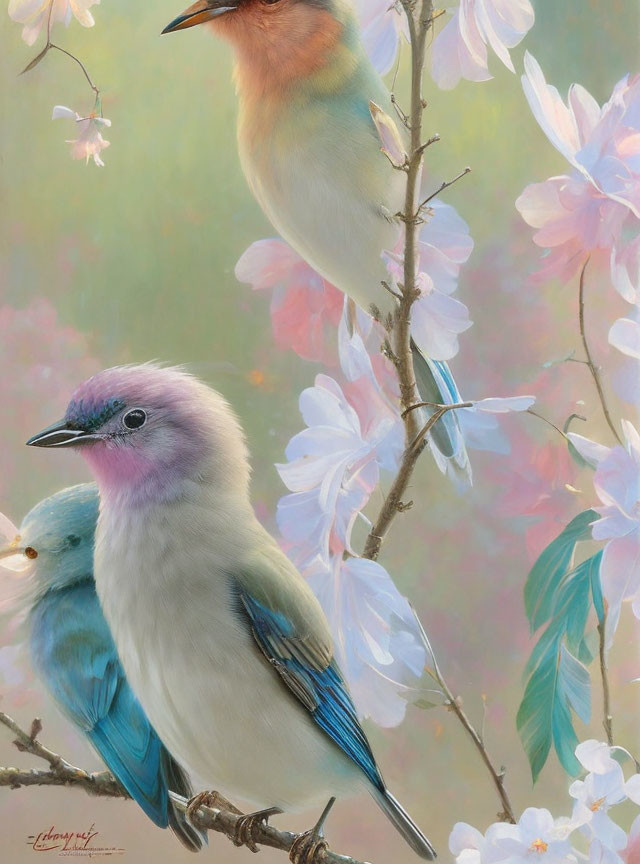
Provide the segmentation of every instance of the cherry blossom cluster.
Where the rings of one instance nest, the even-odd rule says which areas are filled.
[[[571,172],[527,186],[515,204],[527,223],[537,229],[533,241],[546,250],[542,265],[533,278],[538,281],[557,279],[565,283],[586,267],[589,260],[609,274],[610,284],[631,307],[628,315],[610,323],[608,342],[624,355],[629,366],[623,398],[637,407],[640,365],[640,75],[626,76],[614,86],[612,96],[602,107],[581,85],[572,84],[565,103],[555,87],[547,83],[538,62],[527,52],[522,86],[533,114],[548,139],[569,163]],[[609,641],[616,627],[624,600],[631,603],[636,616],[640,618],[640,437],[633,423],[623,419],[620,443],[610,448],[571,432],[568,437],[580,456],[595,472],[592,485],[601,505],[593,508],[601,517],[592,524],[593,540],[604,541],[601,570],[602,590],[608,605],[607,625]]]
[[[51,42],[52,29],[57,23],[62,23],[67,27],[74,18],[84,27],[94,27],[95,21],[89,9],[101,0],[34,0],[9,0],[9,15],[14,21],[23,25],[22,38],[31,47],[44,31],[46,35],[46,43],[42,51],[27,67],[27,71],[39,63],[53,46]],[[110,146],[110,142],[104,139],[102,135],[104,129],[111,126],[111,121],[102,116],[99,92],[91,80],[81,61],[69,52],[63,51],[80,66],[95,95],[93,110],[85,114],[81,114],[67,107],[59,105],[55,106],[52,113],[52,119],[66,118],[76,123],[77,137],[69,139],[65,142],[71,145],[71,155],[73,159],[84,160],[87,164],[91,158],[96,166],[103,167],[104,163],[100,155],[101,151]]]
[[[493,823],[484,834],[464,822],[456,823],[450,835],[449,848],[458,864],[496,864],[507,861],[511,864],[529,864],[534,860],[540,864],[636,864],[640,856],[640,815],[636,815],[628,834],[610,815],[611,810],[625,801],[640,806],[640,774],[634,773],[626,779],[620,761],[634,763],[627,751],[593,740],[587,740],[577,746],[575,754],[585,773],[582,779],[575,780],[569,787],[569,794],[573,801],[571,815],[555,819],[548,809],[528,807],[515,825],[503,822]]]
[[[600,573],[603,595],[608,605],[608,625],[611,634],[615,630],[623,602],[630,601],[635,616],[640,619],[640,434],[630,421],[622,420],[624,444],[607,447],[575,433],[569,433],[570,440],[586,462],[594,468],[593,487],[601,505],[592,508],[601,516],[592,526],[592,535],[594,540],[605,542]]]
[[[480,82],[492,79],[487,61],[489,47],[511,72],[515,70],[508,50],[519,44],[534,24],[534,12],[530,0],[460,0],[459,6],[445,10],[448,20],[435,38],[432,52],[431,75],[441,89],[452,89],[463,79]],[[356,0],[356,7],[360,17],[365,47],[376,68],[383,74],[389,72],[396,60],[401,41],[409,39],[406,15],[399,0]]]
[[[40,35],[42,30],[46,30],[55,23],[63,23],[67,28],[74,17],[83,27],[93,27],[95,23],[93,16],[89,10],[92,6],[98,4],[101,0],[34,0],[9,0],[8,12],[12,20],[23,25],[22,37],[28,46],[33,45]]]
[[[397,376],[393,364],[381,351],[387,335],[382,325],[363,312],[317,274],[282,240],[257,240],[239,259],[235,276],[258,290],[271,290],[271,322],[277,343],[308,359],[326,362],[335,374],[318,374],[313,385],[302,392],[299,405],[306,428],[291,439],[285,451],[287,462],[276,466],[288,492],[278,503],[277,518],[284,548],[314,589],[333,627],[337,653],[359,712],[383,726],[395,726],[403,719],[407,704],[423,697],[418,683],[424,667],[425,653],[413,612],[382,565],[359,557],[352,539],[356,526],[371,527],[364,510],[383,477],[396,474],[404,449],[404,426],[400,415]],[[431,287],[416,303],[423,332],[429,333],[433,350],[442,360],[457,353],[457,334],[450,326],[455,314],[438,314],[457,284],[457,275],[473,246],[466,225],[453,208],[435,200],[432,220],[424,226],[420,236],[421,279]],[[500,414],[531,408],[533,397],[485,398],[457,411],[468,446],[502,451],[506,443],[497,422]],[[400,247],[389,256],[391,274],[398,271]],[[332,348],[337,316],[339,320],[337,349]]]
[[[546,82],[543,72],[534,57],[527,53],[525,59],[524,92],[535,117],[548,139],[570,164],[571,172],[528,185],[515,204],[527,223],[536,229],[533,242],[547,250],[536,279],[540,280],[557,279],[565,283],[585,266],[590,257],[607,261],[611,283],[630,307],[629,315],[612,323],[609,333],[609,343],[635,361],[635,375],[640,376],[640,214],[640,75],[626,76],[617,83],[609,100],[602,106],[579,84],[572,84],[565,104],[556,88]]]
[[[402,721],[408,703],[420,698],[419,684],[426,656],[411,608],[381,564],[360,558],[352,538],[357,526],[371,528],[365,510],[384,475],[392,476],[398,469],[405,445],[395,367],[381,350],[387,338],[383,325],[358,310],[279,238],[253,242],[236,264],[236,277],[256,290],[271,292],[271,320],[276,343],[306,359],[325,363],[335,375],[320,374],[300,396],[300,409],[306,428],[292,438],[286,449],[286,463],[276,466],[289,493],[278,503],[277,518],[283,545],[321,600],[333,628],[337,653],[359,712],[386,727]],[[421,337],[421,346],[433,360],[448,361],[459,352],[458,336],[472,325],[466,305],[454,297],[461,268],[474,249],[468,226],[453,207],[435,198],[424,208],[417,255],[419,297],[412,307],[412,321]],[[505,452],[510,448],[499,426],[498,415],[531,408],[532,396],[480,400],[455,412],[468,447]],[[359,5],[366,47],[376,67],[384,73],[392,64],[407,20],[403,11],[386,2]],[[398,168],[406,162],[402,138],[394,121],[372,102],[371,109],[385,155]],[[396,246],[384,252],[391,291],[403,277],[403,236],[399,226]],[[449,467],[434,447],[430,449],[443,473]],[[449,396],[452,403],[463,402],[454,387]],[[335,329],[338,324],[338,344],[335,348]]]

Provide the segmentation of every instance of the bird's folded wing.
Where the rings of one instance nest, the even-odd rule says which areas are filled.
[[[313,593],[284,554],[275,547],[247,558],[240,570],[230,575],[234,582],[237,593],[239,611],[246,619],[259,648],[290,691],[309,712],[316,723],[363,771],[376,788],[383,789],[383,782],[365,734],[358,721],[356,710],[333,657],[331,634],[325,617]]]
[[[92,582],[55,593],[48,602],[43,600],[34,620],[32,635],[32,647],[35,661],[53,696],[75,724],[83,730],[103,759],[109,769],[154,822],[164,828],[168,823],[168,797],[162,762],[162,745],[127,682]]]

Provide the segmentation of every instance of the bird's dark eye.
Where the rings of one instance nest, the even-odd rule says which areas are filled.
[[[132,430],[137,429],[143,426],[147,419],[147,414],[143,409],[135,408],[126,413],[123,417],[123,423],[126,428]]]

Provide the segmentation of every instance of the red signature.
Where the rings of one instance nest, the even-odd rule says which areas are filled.
[[[46,830],[34,835],[29,836],[27,842],[35,852],[57,852],[59,856],[70,856],[93,857],[124,854],[124,849],[113,847],[104,847],[96,844],[96,839],[99,835],[93,822],[87,831],[59,831],[54,824]]]

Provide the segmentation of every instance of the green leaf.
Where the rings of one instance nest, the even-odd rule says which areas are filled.
[[[547,759],[552,743],[565,770],[574,775],[580,769],[573,753],[578,742],[573,726],[571,710],[587,723],[590,715],[590,681],[588,672],[583,663],[594,659],[585,635],[594,583],[599,587],[599,574],[602,555],[600,551],[564,574],[559,572],[554,575],[555,590],[547,597],[549,622],[536,643],[525,668],[525,675],[528,679],[523,699],[518,714],[518,728],[531,765],[534,783]]]
[[[595,632],[592,632],[585,635],[585,636],[580,644],[577,656],[580,661],[585,665],[590,665],[596,655],[598,648],[598,638]]]
[[[599,581],[599,573],[602,551],[584,561],[569,573],[558,592],[558,607],[553,617],[564,618],[566,628],[567,644],[572,653],[578,655],[584,639],[585,629],[590,607],[590,600],[592,581],[595,577]]]
[[[25,68],[19,73],[22,75],[30,71],[36,67],[44,58],[50,49],[51,47],[48,43],[37,56],[29,62]]]
[[[526,613],[530,623],[532,633],[551,618],[554,605],[555,592],[571,565],[576,544],[590,536],[590,525],[600,517],[594,510],[587,510],[575,517],[555,540],[550,543],[537,559],[528,576],[524,591]]]
[[[546,650],[529,680],[517,716],[517,727],[531,766],[532,776],[535,783],[547,759],[552,743],[565,770],[574,777],[581,772],[581,767],[574,754],[578,741],[572,722],[571,709],[586,723],[590,717],[590,681],[588,671],[566,648],[558,634],[555,639],[549,639]]]

